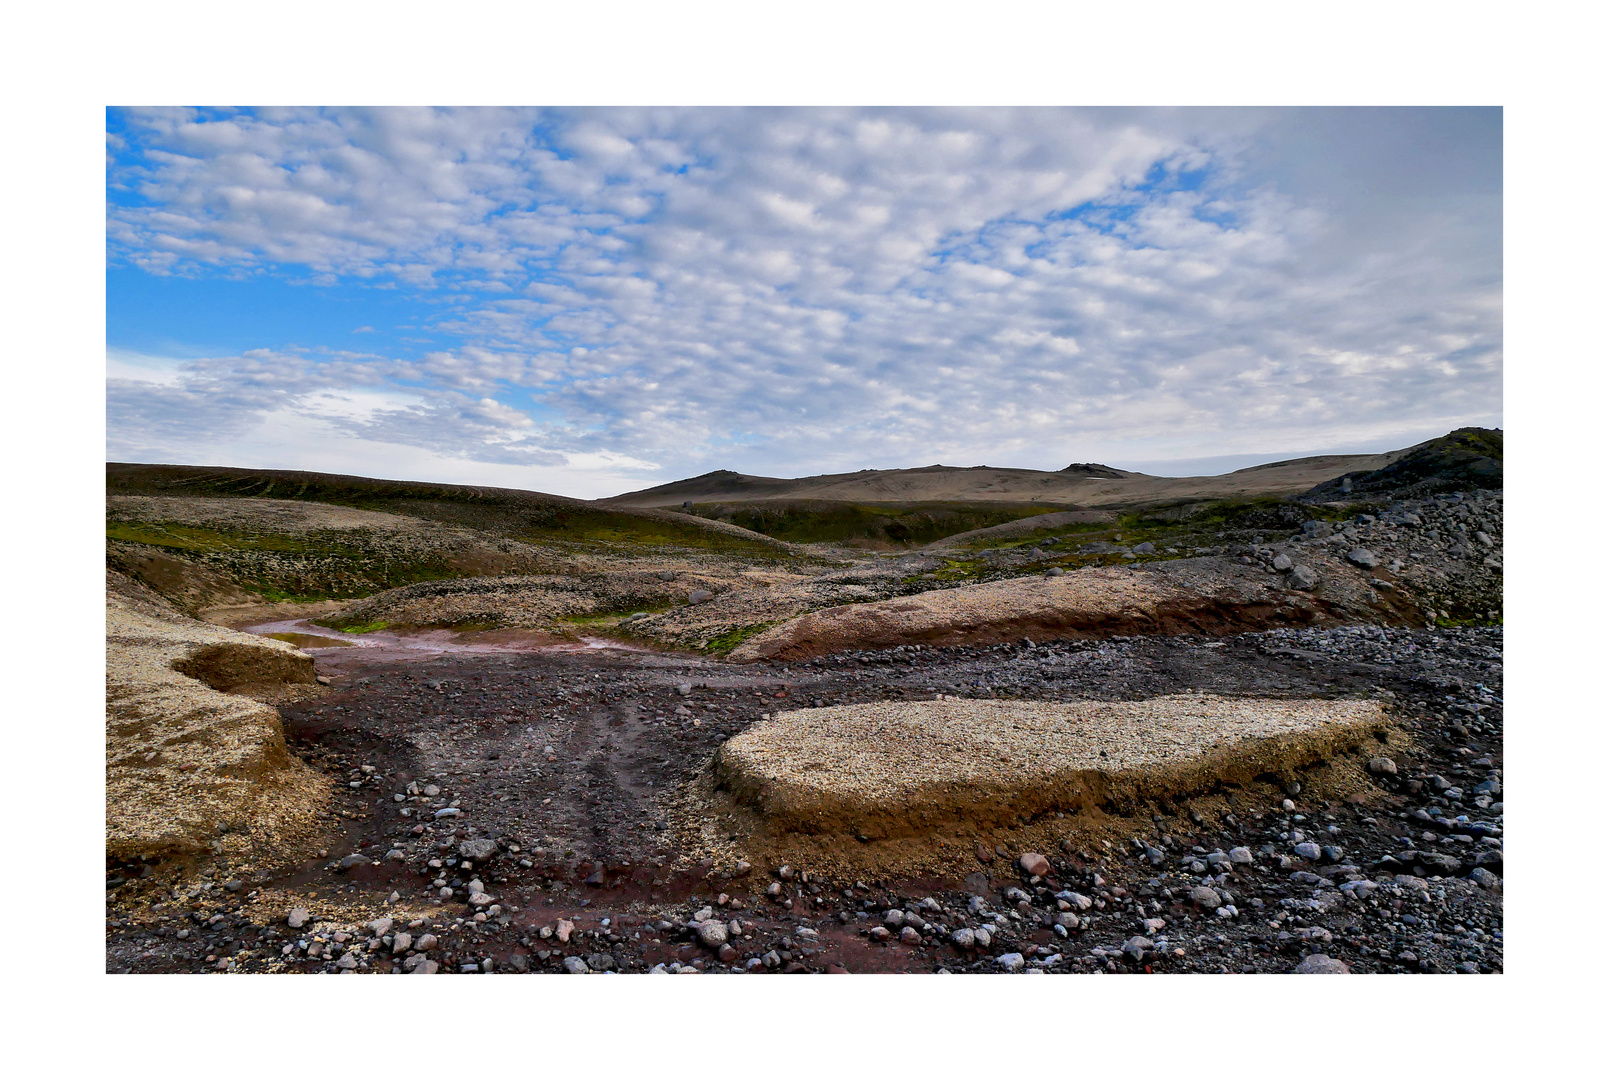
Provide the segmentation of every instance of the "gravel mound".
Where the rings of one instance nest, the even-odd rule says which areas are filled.
[[[262,691],[315,682],[312,660],[287,644],[190,620],[131,582],[112,580],[107,599],[106,816],[108,856],[120,859],[233,849],[243,852],[281,843],[307,828],[328,797],[328,784],[287,753],[280,717],[275,708],[232,691]]]
[[[714,763],[715,788],[761,816],[768,832],[830,833],[871,840],[986,830],[1056,811],[1130,810],[1140,804],[1186,797],[1227,785],[1243,786],[1262,776],[1286,777],[1385,734],[1391,723],[1379,703],[1365,700],[1228,699],[1206,695],[1175,695],[1134,702],[1049,702],[957,700],[869,704],[807,709],[783,713],[726,742]]]

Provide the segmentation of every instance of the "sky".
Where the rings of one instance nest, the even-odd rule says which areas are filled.
[[[1212,473],[1302,454],[1391,450],[1467,425],[1502,425],[1502,112],[1483,108],[1227,109],[1035,109],[955,109],[110,109],[107,114],[107,459],[282,468],[529,488],[591,499],[718,469],[779,476],[938,464],[1044,468],[1094,461],[1168,475]]]

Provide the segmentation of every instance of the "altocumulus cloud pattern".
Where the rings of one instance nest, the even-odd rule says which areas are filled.
[[[1463,424],[1501,422],[1500,115],[1496,110],[660,109],[125,109],[108,112],[108,453],[112,458],[311,468],[529,486],[589,497],[718,467],[785,474],[937,463],[1059,467],[1070,460],[1149,461],[1217,454],[1395,445]]]

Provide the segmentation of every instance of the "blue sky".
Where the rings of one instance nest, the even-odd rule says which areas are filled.
[[[717,109],[112,110],[108,113],[107,328],[108,458],[309,469],[527,487],[592,498],[718,468],[779,475],[945,463],[1052,468],[1086,460],[1167,473],[1215,471],[1297,454],[1394,448],[1466,424],[1501,424],[1501,112],[1492,109]]]

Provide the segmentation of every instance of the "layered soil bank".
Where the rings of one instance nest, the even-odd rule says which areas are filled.
[[[1000,642],[1024,638],[1078,638],[1130,633],[1220,633],[1304,623],[1319,616],[1318,606],[1308,598],[1260,579],[1240,581],[1230,574],[1216,576],[1211,591],[1198,590],[1180,578],[1137,568],[1109,567],[1050,577],[1026,577],[922,593],[870,603],[837,606],[803,614],[753,636],[731,652],[733,661],[800,660],[852,648],[885,648],[914,644],[938,646]]]
[[[106,808],[108,857],[123,860],[293,844],[329,797],[329,783],[287,752],[280,716],[275,707],[245,695],[281,697],[288,688],[316,686],[312,658],[287,644],[190,620],[126,580],[110,574],[107,603]]]

